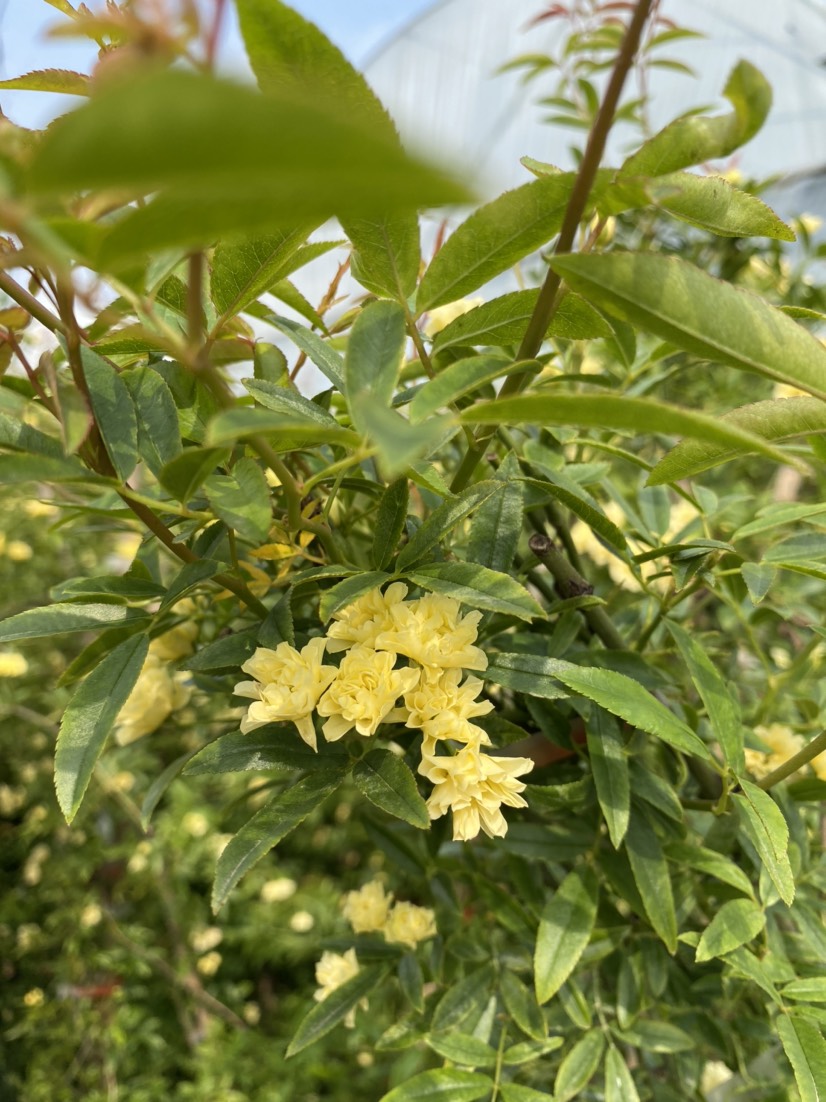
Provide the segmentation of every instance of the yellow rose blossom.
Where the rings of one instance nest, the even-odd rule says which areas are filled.
[[[526,785],[515,778],[530,771],[534,764],[531,759],[514,757],[496,757],[482,753],[472,742],[452,756],[435,756],[435,743],[425,738],[419,772],[435,785],[427,804],[431,819],[439,818],[450,810],[453,814],[453,840],[468,841],[476,837],[481,829],[489,836],[504,836],[507,831],[507,823],[500,809],[502,804],[513,807],[526,807],[526,801],[519,794]]]
[[[452,598],[437,594],[428,594],[420,599],[395,605],[392,610],[393,626],[381,633],[376,640],[376,648],[403,655],[425,667],[482,670],[487,668],[488,661],[485,652],[473,645],[477,636],[477,628],[483,614],[476,610],[461,617],[459,602]]]
[[[405,694],[404,703],[409,712],[407,727],[427,727],[428,734],[436,738],[456,738],[454,732],[459,724],[472,718],[490,713],[494,706],[492,702],[477,699],[483,688],[483,681],[469,675],[461,685],[462,672],[459,668],[439,669],[422,669],[418,682]],[[484,735],[483,742],[490,741]],[[469,741],[465,737],[459,741]]]
[[[328,742],[336,741],[353,728],[362,736],[369,737],[375,733],[380,723],[389,719],[398,698],[408,691],[418,679],[418,671],[410,668],[394,670],[395,655],[385,652],[378,652],[366,646],[359,645],[352,648],[342,661],[338,674],[318,704],[318,715],[329,717],[322,727]]]
[[[20,540],[12,540],[7,545],[5,549],[6,556],[13,562],[22,562],[30,560],[33,555],[33,551],[30,545],[24,541]]]
[[[287,642],[282,642],[275,649],[259,648],[240,668],[256,680],[236,684],[234,694],[253,699],[240,725],[241,732],[246,733],[267,723],[289,721],[295,724],[301,737],[313,750],[317,750],[317,741],[312,719],[312,714],[319,700],[338,672],[335,667],[322,665],[326,639],[314,638],[299,652]]]
[[[425,335],[431,338],[459,317],[479,306],[483,305],[485,300],[481,297],[476,296],[468,299],[461,299],[436,308],[428,312],[427,319],[422,330]]]
[[[157,655],[149,653],[130,695],[123,706],[116,721],[115,738],[119,745],[123,746],[153,732],[160,727],[173,711],[182,707],[188,702],[191,691],[186,683],[187,675],[180,673],[171,673],[167,666]]]
[[[25,656],[15,651],[0,653],[0,677],[15,678],[23,676],[28,672],[29,666],[28,662]]]
[[[382,929],[387,921],[393,894],[386,894],[380,880],[373,880],[364,885],[360,890],[348,892],[343,899],[342,908],[344,916],[356,934],[373,932]]]
[[[319,1002],[325,1000],[330,994],[359,973],[360,969],[355,949],[351,948],[343,954],[338,954],[331,951],[324,951],[315,969],[316,982],[320,985],[314,994],[314,999]],[[347,1028],[353,1028],[355,1024],[355,1006],[344,1019],[344,1023]],[[366,999],[362,999],[358,1005],[366,1009],[368,1004]]]
[[[420,942],[436,936],[437,932],[434,913],[431,909],[418,906],[409,902],[399,902],[391,909],[384,926],[384,936],[388,942],[403,944],[412,949]]]
[[[384,593],[378,588],[370,591],[333,615],[333,620],[327,632],[329,654],[360,644],[374,648],[378,635],[393,627],[392,610],[403,602],[408,590],[405,584],[397,582],[390,585]]]
[[[787,725],[776,723],[766,726],[758,726],[753,729],[758,739],[770,748],[770,752],[749,748],[745,748],[745,762],[747,770],[756,778],[761,779],[768,775],[801,750],[805,744],[804,738],[794,733]]]

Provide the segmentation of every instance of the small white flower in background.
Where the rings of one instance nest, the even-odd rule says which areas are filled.
[[[404,944],[413,950],[419,942],[436,936],[435,916],[433,910],[404,901],[396,903],[390,912],[384,927],[384,936],[388,942]]]
[[[315,925],[315,918],[311,913],[305,910],[299,910],[293,914],[289,921],[289,925],[292,930],[297,933],[306,933],[313,929]]]
[[[80,918],[80,925],[85,928],[92,928],[99,925],[103,917],[103,913],[101,907],[95,903],[90,903],[82,910]]]
[[[471,298],[457,300],[429,311],[427,315],[427,321],[421,329],[425,336],[432,338],[438,333],[459,317],[484,304],[485,299],[477,295]]]
[[[23,867],[22,874],[22,878],[25,884],[29,886],[35,886],[42,880],[42,866],[48,858],[50,854],[50,850],[48,846],[44,844],[37,844],[29,854]]]
[[[21,653],[13,651],[0,652],[0,678],[17,678],[23,676],[28,672],[29,666],[27,659]]]
[[[182,828],[191,836],[198,838],[203,837],[208,833],[209,827],[209,822],[207,818],[203,813],[193,811],[186,813],[181,821]]]
[[[364,885],[360,890],[348,892],[344,897],[342,903],[343,914],[355,933],[365,933],[381,930],[386,923],[393,894],[385,894],[384,888],[380,880],[373,880]]]
[[[699,1084],[701,1093],[706,1096],[733,1078],[734,1073],[723,1061],[710,1061],[704,1065]]]
[[[5,784],[0,784],[0,815],[6,818],[11,818],[22,808],[26,801],[26,793],[24,788],[14,788]]]
[[[27,991],[23,998],[23,1002],[26,1007],[32,1008],[41,1006],[45,1000],[45,996],[43,990],[39,986]]]
[[[261,1016],[261,1012],[259,1004],[251,1001],[244,1004],[242,1011],[242,1015],[247,1024],[254,1026],[259,1024]]]
[[[316,1002],[324,1001],[330,994],[359,973],[360,969],[355,949],[351,948],[343,954],[338,954],[331,951],[324,951],[315,969],[315,977],[319,987],[313,995]],[[346,1028],[354,1028],[356,1007],[353,1007],[344,1020]],[[367,1010],[368,1003],[366,999],[362,999],[358,1005]]]
[[[193,931],[190,936],[190,943],[193,949],[199,953],[205,953],[217,947],[223,939],[223,932],[219,927],[211,926],[199,930]]]
[[[13,562],[20,562],[29,561],[33,555],[33,551],[30,545],[24,541],[20,540],[12,540],[6,545],[5,552],[6,556]]]
[[[260,897],[261,901],[268,904],[286,901],[294,895],[297,889],[297,884],[295,880],[287,877],[282,877],[269,880],[264,883],[260,892]]]
[[[218,970],[222,962],[222,955],[216,951],[212,951],[207,953],[198,960],[196,966],[198,971],[203,975],[207,977],[213,976]]]

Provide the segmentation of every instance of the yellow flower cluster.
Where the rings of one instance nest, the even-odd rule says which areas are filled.
[[[118,716],[114,732],[117,743],[123,746],[157,730],[172,712],[182,707],[188,702],[191,692],[187,683],[188,675],[170,670],[168,665],[192,654],[199,629],[196,620],[186,620],[150,642],[148,654],[137,680]],[[176,611],[192,611],[194,606],[192,601],[180,601]]]
[[[358,890],[349,892],[342,899],[342,912],[355,933],[381,932],[388,942],[402,944],[412,949],[419,943],[436,935],[435,917],[432,910],[407,902],[393,903],[392,893],[386,893],[380,881],[374,879]],[[341,954],[326,950],[316,965],[315,976],[319,986],[314,995],[315,1001],[323,1001],[334,991],[359,973],[360,967],[354,947]],[[344,1018],[345,1027],[354,1028],[356,1006]],[[363,998],[357,1006],[367,1010],[368,1002]]]
[[[412,949],[419,943],[436,935],[435,917],[433,910],[404,901],[393,904],[392,893],[386,894],[380,881],[374,880],[364,885],[361,889],[347,893],[342,901],[343,913],[355,933],[380,932],[388,942],[402,944]]]
[[[382,723],[402,723],[423,733],[420,773],[435,785],[427,805],[432,820],[452,811],[454,840],[470,840],[480,833],[503,836],[508,828],[500,806],[525,807],[524,783],[516,778],[533,768],[532,759],[490,756],[480,750],[491,741],[483,729],[470,721],[493,710],[492,703],[478,699],[484,683],[473,675],[463,679],[463,670],[484,671],[487,666],[487,655],[475,645],[481,612],[462,614],[458,601],[435,593],[407,601],[407,586],[396,581],[384,592],[373,589],[336,614],[325,638],[315,638],[299,651],[284,641],[274,649],[259,648],[241,668],[255,680],[238,683],[234,692],[253,701],[240,725],[244,733],[269,722],[293,722],[306,743],[317,751],[313,713],[325,718],[322,729],[327,741],[337,741],[350,731],[371,738]],[[324,652],[345,652],[339,666],[323,664]]]
[[[756,778],[761,779],[767,776],[804,748],[806,741],[802,735],[795,734],[789,726],[779,723],[774,723],[769,725],[755,727],[754,732],[761,742],[770,748],[768,752],[751,748],[745,748],[745,762],[747,770]],[[826,781],[826,751],[813,759],[808,763],[820,780]]]

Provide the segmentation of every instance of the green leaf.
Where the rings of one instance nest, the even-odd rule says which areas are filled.
[[[55,586],[50,590],[50,595],[54,601],[60,602],[98,596],[117,597],[125,601],[144,601],[153,600],[163,596],[166,591],[165,587],[149,579],[126,574],[127,575],[102,576],[89,578],[81,577],[70,579]]]
[[[508,574],[467,562],[438,562],[418,567],[407,574],[411,581],[425,589],[451,597],[470,607],[491,611],[529,621],[536,618],[545,618],[545,613],[528,591]]]
[[[564,1039],[559,1036],[552,1036],[540,1042],[520,1042],[505,1049],[502,1056],[502,1063],[507,1066],[521,1066],[533,1062],[564,1046]]]
[[[450,417],[433,417],[423,424],[411,424],[394,409],[388,408],[384,402],[369,392],[363,392],[358,400],[359,417],[363,432],[376,447],[380,466],[386,478],[392,479],[405,472],[411,464],[429,454],[444,437],[445,431],[453,423]]]
[[[625,840],[625,846],[635,881],[647,915],[654,929],[672,955],[677,951],[677,920],[668,864],[659,840],[647,818],[637,812],[631,817]]]
[[[212,905],[215,912],[221,909],[235,885],[248,871],[311,812],[320,806],[324,799],[340,785],[343,775],[339,767],[335,772],[328,769],[306,776],[287,790],[276,795],[249,820],[230,841],[218,858],[212,897]]]
[[[502,1083],[500,1086],[500,1092],[503,1102],[553,1102],[552,1096],[530,1087],[512,1083]]]
[[[826,1097],[826,1042],[819,1027],[811,1021],[796,1015],[779,1015],[776,1020],[776,1029],[787,1057],[792,1067],[802,1102],[823,1102]]]
[[[789,441],[826,432],[826,403],[816,398],[796,397],[787,399],[770,399],[744,406],[724,414],[721,419],[724,425],[747,431],[755,437],[773,443]],[[742,455],[755,451],[754,447],[744,443],[739,445],[712,441],[684,440],[666,454],[654,468],[649,478],[650,485],[674,482],[690,477]],[[751,526],[745,526],[737,535],[752,534]],[[774,526],[766,523],[766,528]]]
[[[351,604],[357,599],[366,593],[382,585],[389,580],[389,575],[382,571],[372,571],[347,577],[342,581],[333,586],[322,594],[319,606],[319,616],[323,623],[327,622],[335,613]]]
[[[199,750],[185,770],[187,775],[214,774],[249,771],[273,771],[311,770],[317,768],[321,760],[325,768],[330,765],[337,769],[346,768],[348,759],[346,754],[334,747],[325,747],[322,759],[300,739],[292,725],[286,726],[270,724],[246,734],[235,732],[222,736]]]
[[[203,558],[184,564],[170,582],[159,607],[159,612],[169,608],[184,596],[202,583],[210,579],[221,570],[221,564],[214,560]]]
[[[59,441],[22,421],[0,411],[0,447],[6,447],[58,458],[63,457],[63,450]]]
[[[80,345],[80,354],[91,406],[108,454],[116,473],[122,481],[126,481],[132,473],[139,460],[138,443],[138,424],[136,410],[129,389],[113,367],[86,345]]]
[[[453,1029],[464,1021],[475,1011],[480,1011],[487,1001],[491,987],[492,975],[490,966],[486,964],[457,982],[445,992],[435,1009],[431,1023],[432,1032],[445,1032]]]
[[[151,69],[111,84],[106,93],[56,121],[36,150],[27,174],[30,191],[47,196],[106,188],[126,188],[132,193],[161,192],[152,202],[133,210],[115,223],[103,245],[103,254],[109,264],[164,245],[209,245],[224,234],[259,233],[305,221],[321,222],[333,214],[365,216],[466,199],[465,191],[442,174],[404,155],[396,140],[366,124],[364,118],[305,92],[275,92],[262,95],[247,87],[191,71]],[[222,134],[222,156],[215,158],[215,134]]]
[[[619,848],[627,830],[630,816],[630,788],[628,760],[619,725],[614,717],[600,708],[595,708],[586,726],[586,736],[590,762],[598,798],[606,823],[611,841],[615,848]]]
[[[521,425],[569,425],[607,428],[647,436],[653,432],[678,434],[718,443],[727,447],[759,452],[785,464],[790,463],[790,457],[768,444],[761,438],[723,420],[649,399],[600,394],[573,395],[569,394],[549,395],[530,394],[522,396],[475,404],[460,414],[459,420],[466,424]]]
[[[66,602],[39,607],[19,613],[0,622],[0,644],[26,639],[47,638],[58,634],[92,630],[137,621],[149,621],[149,615],[142,610],[129,608],[119,604],[103,603],[76,603]]]
[[[645,328],[671,344],[713,362],[724,363],[797,386],[822,399],[826,399],[826,349],[805,328],[755,294],[715,278],[680,258],[653,254],[614,252],[606,254],[579,254],[553,258],[550,266],[589,300],[622,320]]]
[[[782,991],[784,999],[816,1003],[826,1003],[826,976],[817,976],[794,980],[784,985]]]
[[[478,288],[548,242],[559,231],[573,184],[574,173],[563,173],[556,176],[538,179],[507,192],[477,210],[455,230],[436,255],[425,273],[418,290],[417,308],[420,313],[461,298]]]
[[[415,952],[407,952],[400,960],[397,969],[400,987],[406,999],[417,1013],[422,1013],[424,1009],[424,980],[422,970]]]
[[[103,479],[88,470],[75,457],[63,457],[47,455],[15,454],[11,455],[0,455],[0,484],[8,485],[29,482],[74,482],[103,483]]]
[[[743,870],[729,858],[711,849],[680,842],[669,842],[665,849],[666,855],[678,867],[695,869],[719,880],[733,887],[747,896],[753,897],[754,891],[750,880]]]
[[[623,1043],[632,1045],[646,1051],[669,1054],[696,1049],[696,1040],[685,1031],[667,1021],[638,1019],[633,1027],[621,1032],[617,1031],[617,1036]]]
[[[711,756],[703,743],[693,731],[641,685],[626,675],[611,670],[594,667],[580,667],[567,662],[550,659],[555,676],[571,689],[590,699],[634,726],[658,737],[678,750],[709,760]]]
[[[287,590],[275,603],[262,623],[259,630],[258,639],[260,645],[274,650],[282,642],[286,642],[295,647],[295,632],[291,601],[291,591]]]
[[[777,575],[777,568],[773,565],[761,563],[746,563],[741,564],[740,571],[749,593],[750,598],[755,605],[764,599],[772,585]]]
[[[317,403],[307,399],[290,386],[282,386],[265,380],[253,379],[243,379],[242,383],[250,394],[262,405],[269,409],[288,416],[292,420],[305,419],[315,424],[332,427],[339,427],[336,419]]]
[[[198,751],[198,747],[188,751],[176,758],[153,780],[144,797],[140,810],[141,827],[146,833],[155,810],[158,804],[171,784],[179,775],[187,763]]]
[[[60,69],[47,69],[29,72],[21,76],[0,81],[0,89],[47,92],[67,95],[86,96],[90,95],[90,77],[73,71]]]
[[[535,308],[539,293],[538,288],[507,293],[480,305],[455,319],[436,335],[433,348],[435,355],[452,347],[487,345],[492,346],[519,345]],[[612,330],[599,313],[579,296],[569,292],[563,296],[545,335],[573,339],[591,339],[611,336]]]
[[[419,1073],[381,1097],[380,1102],[450,1102],[474,1102],[487,1096],[493,1087],[493,1081],[488,1077],[477,1073],[459,1070],[454,1068],[440,1068]]]
[[[470,561],[497,571],[509,571],[513,563],[522,529],[524,502],[523,483],[517,480],[519,473],[518,461],[513,453],[509,453],[500,465],[495,479],[504,483],[501,492],[493,495],[476,510],[471,521],[467,554]]]
[[[420,562],[442,539],[494,493],[501,491],[501,484],[492,479],[474,484],[436,508],[418,529],[400,553],[397,560],[397,570],[404,571]]]
[[[265,320],[287,336],[325,376],[341,394],[345,392],[345,364],[341,356],[324,340],[312,331],[290,319],[273,314],[267,314]]]
[[[715,117],[693,115],[677,119],[647,141],[627,159],[620,171],[622,177],[658,176],[710,160],[727,157],[752,137],[761,128],[771,106],[772,99],[771,88],[760,72],[748,62],[740,60],[732,72],[722,93],[734,106],[733,112]]]
[[[605,1102],[640,1102],[640,1097],[629,1069],[622,1055],[612,1043],[606,1053],[604,1066],[605,1086]]]
[[[354,247],[351,259],[351,274],[365,288],[381,296],[387,296],[404,305],[415,289],[420,265],[420,242],[418,218],[414,215],[393,218],[344,219],[343,227]]]
[[[221,245],[214,251],[211,268],[211,296],[219,317],[213,328],[213,332],[219,331],[225,321],[242,311],[261,294],[292,271],[291,262],[303,245],[312,229],[312,223],[302,227],[249,238],[241,242]]]
[[[455,1064],[470,1068],[483,1067],[492,1067],[496,1064],[497,1055],[494,1049],[483,1041],[471,1035],[454,1031],[444,1034],[431,1034],[427,1036],[426,1043],[436,1053]]]
[[[387,976],[387,967],[380,965],[370,965],[362,968],[357,974],[333,991],[322,1001],[313,1007],[300,1023],[287,1049],[286,1058],[292,1057],[325,1035],[347,1016],[346,1015],[373,991]]]
[[[554,1085],[554,1102],[567,1102],[578,1095],[593,1077],[601,1061],[605,1045],[605,1037],[601,1031],[595,1029],[585,1034],[573,1047],[561,1062]]]
[[[537,1041],[544,1041],[547,1036],[547,1026],[534,994],[512,971],[505,970],[500,973],[499,989],[507,1011],[518,1027],[527,1035]]]
[[[556,993],[575,968],[590,940],[595,921],[599,896],[599,881],[590,866],[580,866],[571,870],[545,905],[540,920],[534,956],[534,977],[537,1000],[541,1006]]]
[[[345,374],[348,405],[353,422],[360,431],[367,432],[366,426],[361,416],[361,404],[364,397],[369,394],[380,403],[389,407],[395,388],[404,355],[406,342],[406,322],[404,308],[395,302],[379,300],[369,304],[359,313],[353,325],[347,347]]]
[[[126,640],[114,649],[84,680],[65,709],[60,725],[55,754],[55,786],[59,805],[67,821],[71,822],[75,816],[88,786],[96,762],[119,713],[135,685],[148,651],[148,638],[143,634]]]
[[[703,932],[696,950],[695,958],[698,963],[704,962],[723,955],[750,941],[760,933],[765,925],[766,917],[762,908],[753,899],[735,899],[727,902],[722,905]]]
[[[409,406],[412,421],[422,421],[440,409],[444,409],[459,398],[500,377],[538,368],[536,361],[522,361],[513,365],[507,356],[497,353],[469,357],[456,361],[445,368],[419,389]]]
[[[282,451],[307,447],[320,443],[333,443],[352,448],[362,443],[358,434],[335,424],[321,424],[300,418],[294,414],[283,415],[272,411],[255,408],[235,407],[212,418],[207,429],[206,442],[214,446],[230,443],[248,436],[263,435]]]
[[[517,692],[550,700],[564,698],[568,694],[558,686],[555,660],[543,656],[517,652],[511,653],[504,652],[493,655],[485,672],[485,679]]]
[[[559,501],[573,512],[599,536],[613,547],[623,553],[627,553],[627,542],[621,529],[609,519],[587,492],[583,491],[579,485],[562,470],[554,472],[543,467],[543,477],[539,479],[522,479],[526,484]],[[526,444],[525,452],[526,458],[531,459],[529,449]]]
[[[740,779],[742,794],[735,793],[733,799],[741,812],[741,822],[744,830],[755,847],[768,874],[784,902],[791,906],[795,893],[795,885],[788,854],[789,830],[784,816],[770,795],[747,780]]]
[[[138,432],[138,447],[140,454],[156,478],[164,466],[182,454],[182,445],[177,410],[169,387],[157,372],[147,367],[137,367],[122,373],[121,378],[129,391],[136,412]]]
[[[212,474],[205,480],[204,491],[216,515],[230,528],[236,530],[241,537],[258,546],[266,541],[272,521],[270,490],[261,467],[251,458],[241,458],[233,466],[229,475]]]
[[[361,794],[387,813],[420,829],[428,829],[430,821],[427,805],[419,793],[414,775],[404,761],[390,750],[378,749],[371,751],[357,763],[353,771],[353,779]]]
[[[769,207],[756,197],[734,187],[720,176],[700,176],[689,173],[674,173],[659,178],[651,193],[658,205],[679,219],[699,228],[727,237],[743,237],[762,236],[790,242],[795,240],[795,233]]]
[[[700,646],[684,629],[674,622],[667,620],[667,626],[677,646],[706,709],[711,727],[723,751],[726,761],[737,774],[744,771],[743,732],[738,701],[729,690],[711,660]]]
[[[409,498],[408,478],[404,477],[397,480],[389,485],[381,497],[375,519],[375,524],[371,555],[372,564],[378,569],[385,569],[394,555],[406,521]]]
[[[311,22],[279,0],[236,0],[240,28],[251,66],[261,89],[266,92],[288,95],[312,90],[319,98],[335,104],[344,115],[355,117],[390,141],[396,141],[396,133],[391,120],[361,73],[352,66],[334,44]]]
[[[222,637],[200,649],[183,663],[183,668],[196,671],[213,671],[231,668],[238,669],[255,651],[258,628],[254,627]]]

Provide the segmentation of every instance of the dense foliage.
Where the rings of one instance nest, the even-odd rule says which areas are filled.
[[[0,754],[12,767],[0,787],[0,942],[4,964],[2,1091],[19,1099],[346,1099],[354,1092],[387,1102],[743,1099],[818,1101],[826,1090],[824,866],[824,649],[826,363],[810,218],[786,225],[754,192],[696,167],[728,157],[759,130],[772,104],[767,80],[745,59],[733,66],[721,114],[688,114],[649,136],[644,103],[621,96],[630,65],[655,64],[680,32],[653,3],[552,5],[544,18],[572,20],[562,55],[517,59],[536,82],[553,75],[552,117],[588,135],[572,172],[525,157],[526,183],[465,215],[470,190],[402,150],[391,122],[361,77],[321,33],[279,0],[235,0],[258,91],[213,74],[223,2],[204,20],[193,4],[110,3],[99,13],[48,0],[65,18],[61,31],[97,41],[101,59],[91,77],[52,69],[2,85],[74,94],[85,102],[37,134],[2,119],[0,477],[7,522],[0,565],[8,607],[0,628]],[[606,137],[616,116],[639,126],[639,145],[620,166],[601,163]],[[336,274],[315,305],[292,278],[326,265]],[[418,211],[449,206],[451,229],[422,235]]]

